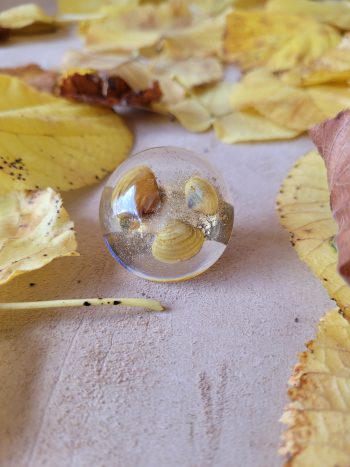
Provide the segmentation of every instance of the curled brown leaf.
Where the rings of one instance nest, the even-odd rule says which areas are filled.
[[[133,90],[125,80],[118,76],[108,75],[101,73],[93,72],[84,74],[78,73],[74,73],[64,77],[60,81],[58,87],[58,91],[61,96],[71,98],[82,102],[95,103],[110,107],[117,105],[125,105],[135,107],[149,107],[151,103],[161,100],[162,94],[158,81],[154,81],[149,88],[137,91]]]
[[[338,268],[340,273],[346,281],[350,284],[350,109],[340,113],[334,118],[326,121],[318,125],[311,130],[311,136],[319,151],[323,157],[327,168],[327,175],[330,192],[330,202],[333,215],[338,225],[338,232],[336,238],[336,243],[338,251]]]
[[[0,41],[8,40],[7,39],[9,35],[9,31],[10,33],[9,29],[1,27],[0,28]]]

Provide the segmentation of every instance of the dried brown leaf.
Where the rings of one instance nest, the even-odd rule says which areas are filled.
[[[90,73],[75,73],[64,76],[59,82],[58,91],[61,96],[71,98],[79,101],[104,105],[108,107],[112,107],[116,105],[125,105],[133,107],[148,108],[152,103],[160,100],[162,95],[158,81],[153,82],[149,88],[138,91],[133,90],[125,80],[118,76],[108,75],[96,72]]]
[[[311,136],[324,159],[327,169],[328,182],[330,191],[331,208],[334,217],[338,225],[338,232],[336,238],[336,242],[338,253],[338,265],[339,271],[343,278],[350,284],[350,180],[350,110],[341,112],[336,118],[324,122],[312,129]]]
[[[58,79],[58,72],[51,70],[45,70],[38,65],[33,63],[18,67],[4,68],[0,68],[0,74],[5,74],[19,78],[38,90],[44,92],[53,93],[55,88],[57,77]]]

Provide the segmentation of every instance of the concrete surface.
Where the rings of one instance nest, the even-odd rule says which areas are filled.
[[[0,312],[0,465],[8,467],[84,467],[89,466],[100,467],[271,467],[283,464],[276,454],[281,426],[278,421],[285,403],[288,377],[304,342],[313,337],[317,321],[331,305],[321,284],[298,259],[278,221],[274,209],[275,195],[283,178],[294,161],[312,146],[307,137],[291,142],[228,146],[217,141],[212,133],[190,134],[175,123],[148,113],[128,117],[128,122],[135,132],[135,151],[158,145],[178,145],[200,152],[223,173],[232,191],[236,212],[234,235],[225,254],[211,270],[194,280],[176,284],[159,284],[147,282],[131,275],[114,262],[107,252],[100,235],[97,212],[102,185],[64,194],[65,205],[76,224],[81,257],[59,259],[41,270],[20,277],[0,289],[0,301],[49,299],[91,296],[148,296],[161,300],[171,310],[165,314],[99,308],[40,311]],[[16,41],[0,49],[0,64],[7,67],[35,60],[48,67],[57,64],[64,49],[78,39],[67,39],[60,33],[54,38],[48,37],[46,43]]]

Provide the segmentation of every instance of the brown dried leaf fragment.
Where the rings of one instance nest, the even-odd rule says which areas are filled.
[[[336,467],[348,467],[350,455],[349,441],[350,423],[350,329],[349,321],[343,317],[339,308],[329,311],[321,321],[316,338],[307,345],[308,350],[300,354],[299,361],[295,367],[293,375],[290,380],[289,397],[291,401],[286,408],[281,420],[289,428],[282,434],[282,446],[279,450],[281,454],[289,457],[285,467],[304,467],[309,466]]]
[[[7,40],[8,36],[9,36],[9,32],[10,32],[8,28],[6,28],[0,27],[0,42],[3,41]]]
[[[35,88],[40,91],[44,92],[53,93],[55,88],[57,77],[58,79],[58,72],[51,70],[45,70],[38,65],[33,63],[31,63],[26,65],[17,67],[5,68],[0,68],[0,74],[4,74],[17,77],[21,79],[31,86]]]
[[[311,136],[319,151],[323,157],[327,168],[327,175],[330,192],[330,199],[333,216],[338,224],[338,232],[336,238],[336,242],[338,253],[338,268],[340,273],[349,285],[350,283],[350,175],[350,111],[348,110],[337,115],[334,119],[328,120],[318,125],[311,130]]]
[[[92,72],[90,73],[77,73],[69,74],[61,78],[58,88],[58,91],[61,96],[71,98],[79,101],[104,105],[108,107],[112,107],[116,105],[124,105],[142,108],[150,106],[152,102],[158,102],[161,98],[162,94],[158,81],[153,82],[150,88],[137,91],[133,90],[125,80],[118,76],[109,75],[105,73]]]

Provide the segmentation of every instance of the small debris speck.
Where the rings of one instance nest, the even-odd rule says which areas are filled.
[[[297,323],[299,322],[299,318],[296,317],[294,320],[296,324]]]
[[[89,306],[92,304],[90,302],[86,301],[82,304],[85,306]]]
[[[30,283],[29,284],[30,287],[34,287],[36,284],[32,282]]]

